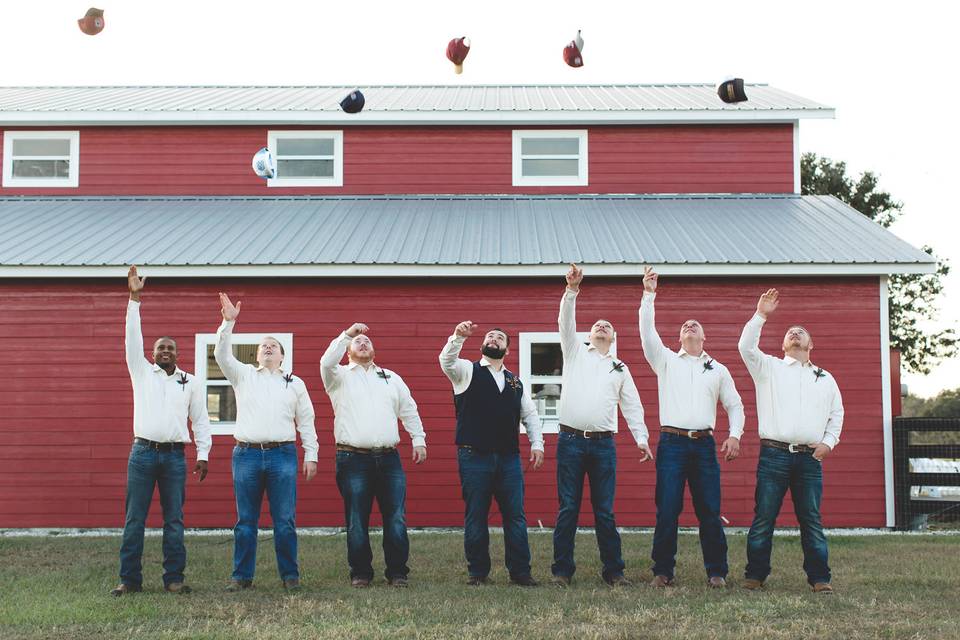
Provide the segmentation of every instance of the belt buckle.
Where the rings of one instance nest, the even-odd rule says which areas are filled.
[[[590,439],[590,432],[585,429],[582,433],[583,433],[584,440],[585,439]]]
[[[696,433],[697,433],[695,430],[691,429],[687,431],[687,437],[690,439],[697,439]]]
[[[267,447],[265,445],[268,443],[258,443],[258,448],[262,451],[268,450],[267,449]]]
[[[799,452],[796,447],[799,446],[794,444],[790,443],[792,444],[788,444],[788,449],[787,447],[788,452],[794,454]]]

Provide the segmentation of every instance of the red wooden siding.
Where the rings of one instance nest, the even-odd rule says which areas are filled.
[[[219,323],[218,289],[244,302],[237,332],[294,332],[296,372],[305,379],[316,407],[321,447],[319,477],[299,489],[298,522],[304,526],[342,526],[342,505],[335,485],[331,409],[319,376],[319,359],[330,340],[353,321],[370,323],[379,363],[402,374],[418,402],[428,435],[429,460],[419,467],[409,463],[410,447],[406,433],[401,447],[408,480],[408,519],[411,526],[462,526],[462,510],[453,443],[454,421],[450,384],[439,369],[437,354],[457,322],[469,318],[483,326],[499,324],[515,335],[521,331],[553,331],[564,280],[557,278],[495,281],[439,279],[345,280],[151,280],[141,309],[147,342],[164,333],[179,338],[181,365],[192,371],[194,333],[213,333]],[[131,440],[132,397],[122,349],[126,287],[121,273],[114,281],[8,281],[0,284],[0,337],[6,376],[0,392],[0,438],[0,527],[55,526],[122,526],[126,462]],[[723,464],[723,514],[734,525],[749,525],[752,515],[757,443],[754,387],[735,349],[740,331],[755,309],[756,296],[773,284],[782,292],[781,308],[765,329],[761,347],[776,354],[788,323],[801,321],[815,336],[814,362],[835,373],[844,397],[846,420],[840,445],[825,463],[824,521],[827,526],[881,526],[885,525],[881,388],[878,281],[874,278],[744,279],[670,279],[664,279],[658,301],[658,327],[666,343],[672,345],[681,322],[693,316],[705,323],[708,352],[730,368],[748,411],[742,459]],[[578,305],[581,329],[600,317],[609,318],[619,331],[618,354],[633,368],[655,444],[658,423],[656,382],[641,354],[637,322],[639,280],[590,279],[589,273]],[[235,518],[230,469],[231,437],[215,436],[209,478],[201,485],[188,476],[186,524],[193,527],[230,527]],[[654,464],[638,463],[630,433],[621,424],[616,512],[621,526],[651,526],[654,521]],[[555,436],[547,436],[547,464],[539,471],[526,473],[528,523],[552,526],[556,517]],[[479,341],[467,341],[465,356],[478,357]],[[782,524],[796,523],[788,501],[783,510]],[[159,507],[153,505],[149,525],[159,526]],[[508,366],[518,371],[518,352],[508,355]],[[593,523],[586,499],[581,523]],[[727,418],[721,415],[719,437],[726,436]],[[689,503],[682,523],[694,523]]]
[[[80,187],[72,189],[0,188],[0,195],[223,195],[497,193],[788,193],[793,191],[793,130],[791,124],[744,125],[589,126],[589,185],[580,187],[512,187],[512,129],[521,127],[344,127],[344,187],[270,188],[249,168],[252,155],[267,143],[267,127],[80,127]]]

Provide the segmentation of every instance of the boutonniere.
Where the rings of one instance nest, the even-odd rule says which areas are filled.
[[[518,379],[512,376],[511,376],[507,378],[508,382],[510,385],[515,391],[520,389],[520,383]]]
[[[186,373],[179,374],[179,378],[176,382],[180,385],[182,390],[185,390],[185,385],[189,382],[188,377]]]
[[[377,378],[378,377],[384,380],[387,385],[388,383],[389,385],[388,380],[391,376],[383,369],[382,368],[376,371]]]
[[[814,373],[816,380],[814,381],[818,381],[821,378],[826,376],[826,374],[822,368],[818,368],[812,372]]]
[[[285,376],[284,375],[283,379],[285,382],[285,389],[289,387],[289,385],[293,380],[293,374],[289,374]]]
[[[624,369],[624,365],[623,361],[619,362],[615,360],[614,359],[612,368],[610,371],[611,373],[615,371],[623,373]]]
[[[707,371],[711,371],[715,368],[713,366],[714,360],[712,359],[708,359],[707,361],[703,363],[703,369],[702,373],[705,373]]]

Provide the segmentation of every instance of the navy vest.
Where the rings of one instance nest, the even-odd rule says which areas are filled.
[[[478,362],[474,362],[471,383],[465,391],[454,396],[457,419],[456,444],[471,446],[479,451],[507,453],[519,452],[519,428],[523,390],[521,381],[504,368],[505,383],[502,393],[490,372]]]

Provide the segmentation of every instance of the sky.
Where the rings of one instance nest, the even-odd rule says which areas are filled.
[[[956,79],[960,49],[954,28],[960,11],[950,3],[833,1],[779,2],[677,2],[673,3],[488,0],[481,2],[367,0],[363,2],[201,0],[148,3],[141,0],[37,0],[6,5],[0,33],[6,54],[0,85],[229,84],[278,85],[475,84],[715,82],[729,75],[766,83],[836,108],[836,119],[801,122],[800,149],[845,162],[854,174],[869,169],[880,176],[880,187],[904,203],[903,215],[892,231],[917,246],[927,244],[953,265],[938,319],[929,328],[960,325],[960,223],[952,179],[957,179],[960,127],[956,113],[960,88]],[[960,358],[953,358],[927,376],[905,375],[911,393],[928,397],[942,389],[960,387]],[[443,53],[448,39],[468,35],[473,43],[462,75],[455,75]],[[76,24],[91,2],[105,10],[106,29],[95,38],[81,34]],[[561,49],[582,29],[584,66],[575,70],[562,63]]]

